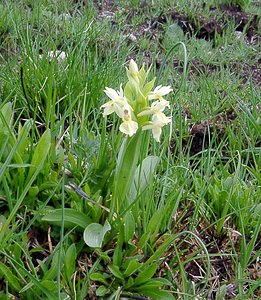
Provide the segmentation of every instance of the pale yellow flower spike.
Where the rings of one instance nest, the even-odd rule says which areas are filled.
[[[146,82],[149,70],[146,73],[144,66],[139,70],[138,66],[132,58],[129,63],[129,67],[126,67],[127,75],[129,80],[123,92],[122,85],[119,91],[106,87],[104,91],[110,100],[100,107],[104,109],[103,116],[107,116],[115,112],[122,120],[119,130],[123,133],[131,137],[138,131],[139,123],[143,130],[152,130],[152,133],[155,140],[159,142],[163,127],[171,122],[171,117],[167,117],[163,112],[166,107],[170,107],[169,101],[166,101],[163,97],[174,90],[169,86],[165,86],[159,85],[152,91],[154,80],[147,83]],[[144,116],[151,116],[151,121],[148,121],[148,117],[142,118]],[[155,100],[150,107],[149,100]],[[132,120],[133,117],[136,121]]]

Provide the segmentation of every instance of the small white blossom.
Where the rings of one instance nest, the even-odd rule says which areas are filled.
[[[106,87],[104,91],[106,94],[111,100],[107,102],[103,105],[100,107],[104,109],[103,116],[109,115],[110,114],[114,112],[120,117],[122,117],[122,109],[124,106],[126,101],[125,101],[123,93],[122,87],[120,87],[120,91],[117,91],[111,88]]]
[[[164,96],[171,92],[172,91],[174,90],[169,86],[165,86],[159,85],[161,86],[157,86],[154,90],[154,91],[149,93],[148,100],[151,100],[158,99],[162,101],[164,100],[165,101],[163,97]]]
[[[169,118],[163,113],[163,109],[164,111],[165,107],[169,107],[169,101],[163,100],[159,101],[156,101],[152,103],[151,107],[146,109],[140,113],[139,112],[138,117],[144,116],[147,115],[156,115],[159,121],[165,124],[169,123]]]
[[[168,118],[165,116],[167,119],[167,123],[163,123],[158,117],[157,115],[153,115],[152,118],[151,124],[146,125],[142,127],[142,130],[152,130],[153,138],[158,142],[160,142],[160,136],[162,132],[162,127],[166,125],[166,124],[171,122],[171,118],[169,116]]]
[[[123,112],[123,122],[120,126],[119,128],[121,132],[130,136],[130,137],[136,133],[138,129],[138,123],[132,120],[131,117],[131,113],[128,107],[124,107]]]

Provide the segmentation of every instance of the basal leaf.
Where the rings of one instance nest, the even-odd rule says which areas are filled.
[[[51,133],[50,129],[47,129],[42,136],[39,141],[36,147],[32,158],[31,163],[34,167],[30,167],[27,178],[27,184],[28,182],[36,170],[45,160],[49,152],[49,151],[51,144]]]
[[[7,266],[0,261],[0,274],[4,276],[6,281],[11,288],[16,291],[20,291],[21,290],[21,286],[20,286],[18,278],[13,274]]]
[[[75,210],[70,208],[64,208],[64,226],[67,228],[71,228],[77,225],[78,226],[83,229],[87,227],[92,221],[89,217],[81,212]],[[62,209],[55,209],[54,211],[46,215],[42,218],[42,220],[58,226],[60,226],[62,222]]]
[[[141,166],[138,166],[136,169],[133,182],[130,191],[129,196],[130,194],[130,199],[135,199],[138,195],[138,193],[142,193],[148,185],[154,172],[159,161],[159,158],[156,156],[147,156],[142,162]]]
[[[166,291],[160,290],[161,289],[154,287],[156,288],[151,287],[145,288],[147,287],[144,287],[140,290],[142,294],[149,297],[154,300],[173,300],[175,299],[173,295],[170,293]]]
[[[139,285],[149,280],[155,273],[157,269],[158,266],[155,262],[147,267],[141,272],[140,272],[135,281],[135,285]]]
[[[65,256],[64,264],[65,268],[65,272],[68,280],[70,280],[75,270],[75,264],[77,255],[76,248],[75,244],[71,244],[69,248],[67,250]]]
[[[102,245],[103,240],[105,235],[111,228],[111,227],[108,221],[106,219],[104,226],[101,226],[103,225],[97,223],[93,223],[89,225],[85,228],[83,236],[84,238],[85,243],[90,247],[96,248],[96,247],[100,248]]]

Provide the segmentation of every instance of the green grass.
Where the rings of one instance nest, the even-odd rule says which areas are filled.
[[[257,275],[260,250],[261,175],[260,118],[260,90],[250,73],[244,75],[246,65],[255,65],[258,59],[258,44],[246,44],[245,34],[238,39],[235,34],[235,23],[223,16],[226,25],[222,35],[215,35],[214,39],[199,39],[196,31],[191,35],[183,32],[179,24],[168,18],[165,23],[147,31],[143,29],[147,21],[173,10],[196,19],[201,15],[206,19],[214,18],[208,8],[221,2],[211,1],[204,7],[201,1],[176,1],[147,1],[145,7],[138,1],[115,1],[115,6],[106,6],[106,1],[101,1],[100,11],[96,2],[86,1],[86,6],[75,1],[21,1],[0,1],[0,258],[0,299],[120,299],[126,297],[138,299],[257,299],[260,295],[260,280]],[[139,137],[131,139],[132,145],[124,150],[124,136],[119,130],[120,122],[115,114],[103,119],[100,106],[109,100],[103,91],[107,86],[118,90],[121,83],[125,85],[127,81],[125,69],[132,57],[140,67],[144,61],[146,69],[152,64],[150,78],[157,77],[157,85],[170,85],[174,91],[165,97],[171,104],[172,125],[164,127],[160,143],[155,142],[148,130]],[[66,60],[50,59],[48,52],[57,50],[66,52]],[[255,3],[251,1],[238,1],[245,11],[255,13]],[[101,13],[110,10],[115,14],[111,18],[102,17]],[[127,152],[124,162],[120,161],[120,149]],[[127,189],[128,170],[132,185]],[[129,34],[136,36],[137,41],[130,41]],[[221,20],[222,12],[218,11],[215,18]],[[120,198],[123,202],[121,206],[115,205]]]

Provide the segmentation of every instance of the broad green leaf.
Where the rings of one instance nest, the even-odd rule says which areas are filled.
[[[128,280],[126,285],[125,283],[125,288],[126,290],[133,286],[134,284],[134,278],[132,277],[128,277]]]
[[[150,287],[141,287],[140,292],[144,295],[149,297],[154,300],[173,300],[175,299],[173,295],[170,293],[166,291],[160,290],[161,289],[154,287],[156,288]]]
[[[28,174],[26,183],[28,183],[28,182],[36,170],[38,166],[42,165],[48,155],[51,144],[51,133],[50,129],[47,129],[42,136],[39,141],[35,149],[32,159],[31,164],[35,167],[30,167]]]
[[[136,170],[140,153],[140,147],[142,138],[142,134],[139,130],[132,138],[126,137],[123,143],[119,152],[116,168],[115,179],[114,183],[115,181],[114,201],[116,201],[116,210],[117,212],[121,211],[126,208],[126,203],[122,201],[125,201],[126,196],[129,191],[134,179],[135,170]]]
[[[77,255],[76,248],[75,244],[71,244],[69,248],[67,250],[65,256],[64,264],[65,268],[65,272],[68,280],[70,280],[75,270],[75,264]]]
[[[108,267],[111,272],[115,277],[120,279],[123,280],[124,280],[124,278],[120,270],[119,271],[119,266],[115,265],[110,265],[112,266],[108,266]]]
[[[165,285],[164,284],[164,283],[159,280],[156,279],[158,278],[153,278],[146,281],[146,282],[136,287],[135,286],[135,290],[140,290],[141,292],[143,288],[159,288]]]
[[[8,283],[8,284],[12,289],[16,291],[20,291],[21,289],[20,282],[19,284],[19,279],[13,274],[12,273],[8,267],[0,261],[0,274],[5,277],[5,279]]]
[[[28,136],[33,123],[33,122],[30,118],[29,121],[28,119],[22,127],[20,123],[19,126],[19,128],[17,136],[17,139],[21,139],[22,141],[19,146],[17,150],[20,155],[23,156],[26,150],[26,148],[28,148],[31,142],[31,138],[29,137]]]
[[[106,279],[111,276],[108,276],[108,274],[94,273],[91,273],[89,277],[91,279],[89,280],[100,282],[106,285],[108,285],[108,281],[107,283]]]
[[[41,283],[42,287],[51,292],[56,292],[57,290],[57,285],[53,282],[55,281],[49,280],[45,280],[41,281]]]
[[[0,129],[4,127],[5,127],[5,126],[2,120],[1,120],[3,116],[8,126],[11,126],[12,124],[12,119],[13,113],[12,104],[11,102],[7,102],[7,103],[3,105],[3,106],[0,110],[0,114],[1,112],[2,117],[0,117]]]
[[[141,272],[139,274],[135,280],[135,285],[139,285],[147,281],[154,275],[156,271],[158,266],[157,263],[153,263],[147,267]]]
[[[105,296],[110,290],[104,286],[99,286],[97,290],[96,291],[96,296],[101,297]]]
[[[122,248],[124,240],[124,228],[121,223],[120,227],[119,225],[119,230],[117,242],[116,246],[114,250],[113,257],[113,265],[121,266],[122,264],[123,254],[123,250]]]
[[[159,158],[156,156],[147,156],[142,162],[141,166],[138,166],[136,169],[133,182],[130,191],[129,196],[130,194],[130,199],[135,199],[138,195],[138,193],[142,193],[148,185],[159,161]]]
[[[64,226],[67,228],[71,228],[77,225],[78,226],[84,229],[85,228],[89,225],[92,221],[89,217],[81,212],[75,210],[70,208],[64,208]],[[54,211],[46,215],[41,220],[46,221],[54,225],[60,226],[62,222],[62,209],[55,209]]]
[[[53,281],[57,275],[57,270],[59,262],[59,253],[57,252],[55,252],[54,256],[53,254],[51,265],[47,272],[45,273],[43,277],[43,281],[48,281],[46,282]]]
[[[143,89],[143,94],[146,96],[152,89],[154,85],[156,78],[153,79],[146,84]]]
[[[142,235],[139,242],[138,243],[138,247],[142,249],[148,241],[149,239],[152,244],[154,241],[155,237],[157,234],[161,225],[161,223],[162,222],[158,221],[162,219],[162,215],[164,211],[164,209],[159,209],[161,210],[155,211],[153,215],[149,222],[146,232]]]
[[[96,247],[100,248],[102,245],[103,240],[105,235],[111,228],[111,227],[108,221],[106,219],[104,226],[100,225],[102,224],[94,223],[90,224],[85,228],[83,236],[84,238],[85,243],[90,247],[96,248]]]
[[[8,152],[8,156],[6,157],[4,162],[0,169],[0,180],[3,175],[11,161],[13,159],[15,163],[20,164],[24,163],[18,152],[18,150],[21,144],[22,144],[28,133],[30,123],[27,123],[23,126],[27,127],[27,130],[24,131],[22,136],[18,139],[16,141],[14,137],[13,139],[14,139],[13,143],[9,144],[7,144],[10,139],[4,141],[5,147],[5,151],[7,148]],[[20,170],[24,170],[22,169],[18,169],[18,171]],[[2,137],[1,140],[3,140]],[[0,146],[2,146],[1,143]],[[1,137],[1,133],[0,135]]]
[[[142,265],[142,263],[138,262],[136,259],[132,259],[132,261],[131,259],[124,273],[124,275],[128,277],[129,276],[136,272],[138,270],[139,270]]]
[[[168,279],[164,278],[157,278],[159,277],[150,279],[150,281],[148,282],[155,283],[161,283],[162,287],[164,285],[172,286],[173,285]]]
[[[124,224],[124,238],[126,242],[132,240],[135,230],[135,220],[133,216],[131,211],[128,211],[124,216],[123,220]]]

